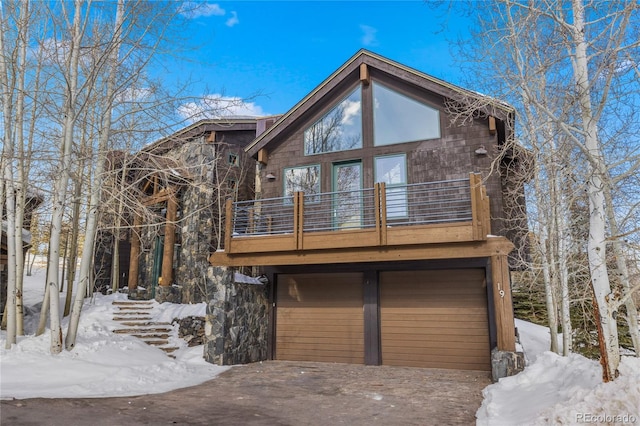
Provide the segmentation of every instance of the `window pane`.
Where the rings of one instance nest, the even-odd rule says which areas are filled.
[[[398,93],[378,83],[373,83],[374,106],[374,145],[378,146],[399,143],[438,138],[440,137],[440,123],[438,110]]]
[[[305,155],[362,148],[362,121],[361,94],[359,86],[346,98],[339,103],[322,118],[315,123],[304,132]]]
[[[406,180],[405,155],[397,155],[395,156],[375,157],[375,173],[376,175],[375,182],[383,182],[388,185],[401,184],[406,184]]]
[[[406,160],[404,155],[394,155],[394,156],[375,157],[375,178],[376,182],[383,182],[387,185],[386,192],[386,199],[387,219],[407,217],[408,213],[407,205],[406,170]]]
[[[302,167],[285,169],[284,174],[284,187],[285,197],[292,197],[295,192],[301,191],[308,195],[317,194],[320,192],[320,166],[317,165]],[[312,202],[317,200],[312,199]]]

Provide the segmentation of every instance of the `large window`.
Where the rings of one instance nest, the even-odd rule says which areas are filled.
[[[379,183],[386,183],[386,199],[387,219],[407,217],[407,190],[406,185],[407,181],[406,174],[406,158],[404,154],[383,156],[374,158],[375,176],[375,181]]]
[[[288,203],[292,203],[292,198],[295,192],[303,192],[307,195],[320,194],[320,164],[300,167],[290,168],[284,170],[284,193]],[[315,202],[319,201],[318,197],[314,197],[306,199],[311,202]]]
[[[374,146],[378,146],[438,138],[440,137],[440,127],[439,112],[435,109],[392,90],[381,84],[373,82],[373,100]]]
[[[336,105],[324,116],[310,127],[304,131],[304,154],[308,155],[361,148],[362,146],[362,109],[361,92],[360,87],[358,87]]]

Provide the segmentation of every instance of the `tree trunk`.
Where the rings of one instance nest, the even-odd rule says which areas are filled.
[[[585,40],[584,5],[581,0],[572,0],[574,19],[573,35],[575,44],[574,74],[584,133],[584,144],[589,156],[589,171],[590,175],[587,185],[589,204],[589,221],[588,256],[591,275],[591,282],[595,298],[600,327],[600,347],[601,355],[604,360],[603,367],[603,377],[605,381],[616,377],[620,358],[617,325],[615,319],[614,297],[611,291],[606,260],[606,235],[605,190],[602,171],[607,169],[600,148],[597,123],[592,111],[591,102],[591,95],[588,72],[587,45]]]

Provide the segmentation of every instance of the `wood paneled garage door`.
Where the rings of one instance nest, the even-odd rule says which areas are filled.
[[[464,269],[458,270],[404,271],[380,272],[380,307],[382,364],[390,365],[478,370],[490,370],[490,354],[485,273],[483,269]]]
[[[362,273],[321,273],[319,274],[289,274],[279,275],[277,283],[276,336],[276,351],[275,358],[279,360],[290,360],[351,363],[364,363],[363,282]]]

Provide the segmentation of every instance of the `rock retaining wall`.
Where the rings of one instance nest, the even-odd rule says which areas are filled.
[[[209,299],[206,318],[204,358],[209,362],[221,365],[243,364],[267,359],[268,303],[268,285],[262,285],[238,283],[234,283],[234,269],[225,267],[209,267],[207,274],[207,294]]]

